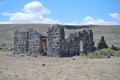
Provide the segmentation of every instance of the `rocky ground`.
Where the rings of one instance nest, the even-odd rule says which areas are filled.
[[[41,56],[37,57],[28,56],[20,55],[14,55],[10,52],[0,52],[0,80],[120,80],[120,57],[115,57],[104,59],[90,59],[82,57],[78,57],[62,58],[44,57]]]

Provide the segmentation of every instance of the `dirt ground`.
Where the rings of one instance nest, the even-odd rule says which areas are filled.
[[[0,52],[0,80],[120,80],[120,57],[114,57],[106,59],[91,59],[80,57],[76,57],[62,58],[48,57],[38,56],[40,57],[35,57],[19,55],[14,55],[10,52]]]

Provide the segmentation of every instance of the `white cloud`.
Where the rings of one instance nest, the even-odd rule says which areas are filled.
[[[0,24],[12,24],[12,22],[8,21],[10,22],[4,21],[6,22],[0,22]]]
[[[42,14],[50,13],[50,10],[47,9],[43,7],[43,6],[40,2],[36,1],[32,2],[31,2],[25,5],[23,11],[27,13],[33,13],[31,14],[35,13]]]
[[[95,25],[116,25],[120,24],[118,20],[120,20],[120,14],[116,13],[109,13],[109,16],[113,18],[111,19],[115,19],[116,20],[107,21],[103,19],[97,18],[97,19],[93,17],[89,16],[86,16],[85,19],[84,17],[80,23],[75,22],[69,23],[65,23],[63,24],[76,25],[92,25],[90,24]]]
[[[107,21],[103,19],[100,19],[100,18],[95,18],[90,16],[86,16],[86,17],[82,19],[82,21],[79,24],[78,22],[64,23],[63,24],[67,24],[67,25],[118,25],[119,24],[119,21],[115,21],[115,20]],[[120,19],[119,17],[120,17],[120,15],[117,14],[117,15],[116,14],[112,14],[113,17],[112,18],[114,18],[114,19]],[[110,14],[109,14],[110,15]],[[110,16],[111,17],[111,16]]]
[[[9,21],[13,23],[59,23],[59,21],[58,20],[54,20],[50,18],[46,18],[42,15],[47,14],[51,13],[49,12],[51,11],[47,9],[43,7],[43,6],[40,2],[36,1],[32,1],[34,2],[31,2],[25,5],[22,11],[14,13],[11,13],[3,12],[2,15],[7,16],[9,17]]]
[[[2,15],[7,16],[13,15],[11,14],[13,13],[2,12]]]
[[[55,20],[51,18],[45,17],[44,16],[45,14],[49,14],[51,13],[49,9],[45,8],[39,1],[35,1],[31,2],[27,4],[25,4],[22,10],[14,13],[4,12],[2,12],[2,15],[7,16],[9,17],[9,21],[1,22],[0,23],[4,24],[5,23],[61,23],[57,20]],[[116,13],[109,13],[109,16],[114,20],[108,21],[107,21],[103,19],[97,18],[97,19],[93,17],[89,16],[87,16],[84,18],[83,18],[82,22],[79,23],[75,21],[76,22],[66,23],[62,23],[62,24],[77,25],[82,25],[80,24],[85,25],[93,24],[98,25],[111,25],[109,24],[113,25],[120,24],[118,23],[120,19],[120,14]]]
[[[98,19],[100,18],[96,19],[90,16],[86,16],[88,17],[85,17],[81,23],[83,25],[93,24],[94,25],[113,25],[117,24],[117,22],[111,21],[106,21],[103,19]]]
[[[113,19],[120,20],[120,14],[116,13],[109,13],[109,16],[113,18]]]

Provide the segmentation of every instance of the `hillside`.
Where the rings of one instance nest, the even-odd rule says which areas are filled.
[[[75,27],[69,26],[64,26],[65,28],[65,32],[66,36],[65,34],[66,38],[67,38],[69,34],[80,30],[83,29],[89,28],[93,30],[94,35],[94,39],[96,43],[96,46],[100,38],[100,36],[105,36],[106,42],[107,40],[108,45],[112,45],[113,44],[120,47],[120,26],[110,25],[109,26],[101,25],[97,26],[99,25],[95,26],[97,25],[88,25],[83,27],[79,26],[73,26]],[[13,34],[16,29],[23,31],[25,31],[30,27],[31,27],[35,30],[39,32],[47,32],[48,28],[50,24],[0,24],[0,47],[5,47],[12,48],[13,46],[13,40],[14,36]]]

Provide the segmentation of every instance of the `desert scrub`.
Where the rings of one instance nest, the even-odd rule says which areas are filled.
[[[120,57],[120,51],[116,51],[116,52],[115,56]]]
[[[37,53],[30,53],[32,54],[30,56],[34,57],[38,57],[40,55]]]
[[[96,50],[95,52],[91,53],[89,53],[86,55],[87,57],[92,59],[97,58],[110,58],[111,56],[115,56],[120,57],[120,51],[115,51],[109,48],[105,48],[107,49]]]
[[[92,59],[96,58],[100,59],[98,58],[104,58],[106,57],[102,55],[98,52],[94,52],[96,53],[89,53],[87,56],[87,57]]]
[[[1,51],[6,52],[10,52],[11,50],[7,48],[0,48]]]
[[[38,57],[38,56],[42,56],[42,53],[27,53],[27,56]]]

